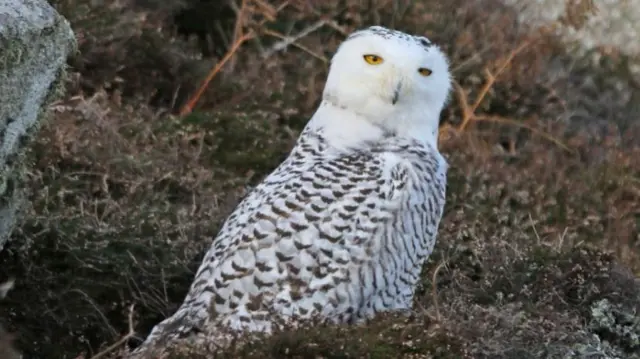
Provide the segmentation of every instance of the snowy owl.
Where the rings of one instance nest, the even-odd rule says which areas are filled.
[[[226,221],[206,254],[182,305],[175,314],[156,325],[141,348],[196,333],[213,338],[220,328],[248,332],[272,332],[277,323],[293,324],[312,319],[333,323],[359,323],[383,311],[407,311],[411,309],[414,293],[423,264],[432,252],[445,202],[447,163],[437,149],[439,116],[449,97],[451,82],[447,59],[439,47],[426,38],[376,26],[353,32],[341,45],[332,59],[321,103],[299,137],[289,156],[243,199]]]

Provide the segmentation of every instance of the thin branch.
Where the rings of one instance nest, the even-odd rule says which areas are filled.
[[[341,26],[334,20],[326,20],[326,25],[332,28],[341,34],[346,37],[349,35],[349,31],[345,29],[345,28]]]
[[[439,308],[439,302],[437,296],[437,277],[440,270],[445,266],[446,266],[446,262],[445,261],[441,261],[435,269],[433,274],[432,277],[432,298],[434,305],[436,313],[436,318],[437,322],[441,322],[441,316]]]
[[[461,88],[459,84],[455,83],[454,84],[460,105],[463,112],[463,118],[461,124],[457,127],[458,132],[464,131],[470,122],[474,119],[476,111],[494,84],[497,79],[512,62],[516,55],[520,53],[532,43],[529,41],[525,41],[515,49],[511,51],[507,57],[498,67],[494,74],[488,69],[484,68],[485,83],[479,92],[472,106],[468,106],[467,96]]]
[[[253,32],[248,34],[244,34],[235,42],[231,48],[225,55],[215,66],[209,73],[207,77],[196,93],[184,107],[180,113],[181,116],[191,113],[195,105],[202,95],[208,86],[209,82],[219,73],[222,68],[233,56],[238,50],[241,46],[245,42],[251,39],[255,36]]]
[[[276,15],[277,17],[278,10],[271,5],[261,0],[254,0],[254,2],[262,9],[262,13],[264,17],[268,19],[268,21],[272,22],[276,20]]]
[[[135,335],[133,320],[134,308],[134,303],[129,307],[128,322],[129,328],[128,333],[116,342],[111,345],[102,351],[91,357],[90,359],[99,359],[103,357],[114,350],[119,347]]]
[[[326,20],[320,20],[304,29],[294,36],[286,36],[277,32],[268,29],[262,30],[265,34],[282,39],[282,41],[277,42],[269,49],[263,53],[263,58],[265,59],[271,56],[276,52],[284,49],[291,45],[293,45],[299,48],[326,63],[328,60],[323,56],[317,54],[303,46],[295,43],[299,40],[307,36],[311,33],[321,28],[326,25]]]
[[[246,5],[246,1],[248,0],[242,0],[240,8],[237,13],[236,15],[236,19],[234,27],[233,36],[233,43],[237,42],[240,37],[241,37],[243,25],[245,19]]]
[[[267,29],[263,32],[271,35],[275,34],[284,39],[275,44],[268,50],[263,54],[263,58],[267,58],[275,52],[280,51],[304,37],[308,36],[311,33],[319,29],[325,25],[327,21],[320,20],[315,23],[309,26],[294,36],[285,36],[272,31]]]
[[[208,74],[207,77],[198,90],[183,107],[180,112],[180,116],[186,115],[192,112],[195,106],[213,78],[220,72],[224,65],[228,63],[243,44],[249,40],[257,38],[257,34],[255,30],[251,29],[248,33],[244,33],[243,29],[246,25],[246,15],[248,7],[248,0],[243,0],[239,9],[232,0],[230,4],[236,13],[236,22],[234,28],[233,43],[222,59],[218,62]],[[273,21],[278,13],[289,5],[289,0],[275,8],[264,1],[255,0],[258,7],[262,10],[261,13],[265,18],[257,23],[255,28],[260,28],[269,20]]]
[[[534,42],[534,40],[527,40],[522,43],[516,48],[510,52],[506,59],[502,61],[494,72],[486,68],[484,70],[485,83],[479,91],[473,104],[469,106],[468,95],[457,81],[453,81],[454,90],[461,111],[462,121],[456,128],[446,124],[439,129],[439,134],[443,135],[450,132],[460,133],[464,131],[471,122],[486,121],[512,125],[526,129],[554,143],[563,149],[571,153],[575,152],[558,139],[525,123],[497,116],[477,115],[476,112],[488,93],[495,83],[497,79],[508,67],[513,61],[515,57]],[[444,136],[439,136],[439,140]]]

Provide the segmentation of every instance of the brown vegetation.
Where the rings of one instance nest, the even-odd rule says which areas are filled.
[[[413,318],[382,317],[363,327],[315,327],[254,340],[244,347],[227,349],[220,357],[267,358],[604,358],[633,357],[640,351],[640,284],[636,278],[640,271],[640,141],[623,58],[603,56],[600,63],[571,57],[548,33],[533,32],[517,22],[514,14],[496,0],[412,1],[237,1],[235,9],[217,1],[185,0],[181,2],[54,0],[54,6],[71,21],[79,41],[79,54],[71,60],[65,98],[51,106],[52,119],[44,126],[31,154],[33,164],[28,183],[33,206],[10,246],[0,256],[2,276],[16,276],[16,287],[0,304],[0,316],[26,357],[75,358],[116,357],[125,345],[136,346],[155,323],[174,311],[183,299],[199,261],[222,221],[244,194],[283,159],[319,101],[331,53],[348,32],[365,25],[380,24],[428,36],[449,54],[458,88],[444,114],[441,148],[451,164],[447,204],[436,251],[427,265]],[[210,357],[202,347],[183,346],[173,355],[173,359]],[[198,92],[209,73],[211,81]],[[130,324],[138,334],[128,335]]]

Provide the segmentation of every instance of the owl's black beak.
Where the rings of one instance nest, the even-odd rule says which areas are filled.
[[[392,103],[394,106],[397,102],[398,101],[402,85],[402,82],[399,82],[394,91],[392,99]]]

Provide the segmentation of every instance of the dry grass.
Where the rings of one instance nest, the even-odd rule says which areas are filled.
[[[0,257],[2,275],[17,277],[16,287],[0,304],[0,314],[27,357],[84,358],[116,356],[125,344],[136,345],[151,327],[178,307],[210,238],[241,197],[282,160],[319,100],[331,52],[348,32],[365,25],[382,24],[431,37],[451,56],[457,94],[442,116],[443,128],[459,129],[442,138],[441,148],[451,163],[447,204],[436,251],[427,265],[413,319],[382,317],[365,327],[314,327],[295,332],[284,332],[223,353],[226,357],[421,358],[556,358],[574,350],[576,358],[587,358],[587,353],[631,355],[637,346],[615,328],[634,333],[633,318],[620,319],[638,309],[638,286],[623,266],[640,275],[640,179],[638,127],[633,125],[631,99],[621,91],[623,60],[604,58],[599,67],[574,59],[545,33],[534,33],[516,23],[514,14],[493,0],[484,5],[462,0],[383,1],[236,1],[237,7],[195,1],[167,4],[158,2],[59,0],[53,2],[71,21],[79,38],[80,54],[73,60],[66,98],[52,106],[53,119],[45,125],[31,154],[33,164],[28,183],[33,207],[11,244]],[[199,347],[192,355],[174,354],[175,359],[209,357]],[[208,20],[202,29],[194,25],[194,13]]]

